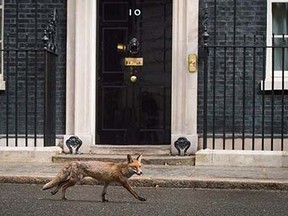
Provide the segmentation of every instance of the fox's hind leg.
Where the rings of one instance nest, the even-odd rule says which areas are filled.
[[[51,193],[51,195],[55,195],[63,185],[69,181],[70,180],[68,180],[60,182],[57,186]]]
[[[78,181],[78,179],[70,179],[64,183],[62,189],[62,199],[63,201],[67,200],[66,196],[65,196],[67,188],[74,186]]]
[[[105,197],[105,196],[107,192],[107,188],[109,184],[108,182],[105,182],[103,190],[101,195],[102,199],[102,202],[108,202],[108,201]]]

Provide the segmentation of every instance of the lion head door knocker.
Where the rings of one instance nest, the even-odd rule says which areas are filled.
[[[181,137],[177,139],[174,143],[175,148],[178,150],[178,154],[181,156],[187,155],[187,151],[191,145],[190,141],[186,140],[188,139],[184,137]]]
[[[79,149],[82,145],[82,141],[79,137],[75,136],[71,136],[67,141],[66,139],[66,146],[68,147],[70,155],[71,154],[73,154],[73,151],[72,147],[75,148],[75,154],[82,154],[79,151]]]
[[[129,41],[127,45],[127,49],[130,54],[135,55],[139,53],[140,49],[140,43],[138,39],[134,37],[135,38],[133,38]]]

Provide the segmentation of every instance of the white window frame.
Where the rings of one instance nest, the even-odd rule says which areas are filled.
[[[269,90],[267,91],[276,90],[282,90],[282,83],[283,79],[282,75],[282,71],[274,71],[274,87],[272,90],[272,81],[273,83],[272,74],[272,48],[267,48],[266,55],[266,75],[264,83],[262,80],[261,85],[261,90]],[[272,46],[272,33],[273,35],[272,28],[272,4],[275,3],[288,3],[288,0],[267,0],[267,37],[266,41],[267,46]],[[284,89],[288,91],[288,71],[284,71]],[[277,36],[274,37],[277,38]],[[286,58],[288,58],[287,55]],[[265,87],[264,85],[265,82]]]

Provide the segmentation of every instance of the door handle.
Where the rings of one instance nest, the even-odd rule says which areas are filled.
[[[137,76],[133,75],[130,77],[130,81],[133,83],[135,83],[137,80]]]
[[[122,44],[123,43],[118,43],[117,45],[117,49],[119,53],[125,53],[126,51],[126,45]]]

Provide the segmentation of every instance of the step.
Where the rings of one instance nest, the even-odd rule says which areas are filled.
[[[152,145],[116,145],[118,146],[112,145],[96,145],[91,147],[91,153],[93,154],[106,155],[125,155],[129,154],[133,155],[142,154],[147,156],[150,155],[170,155],[170,151],[171,147],[170,145],[156,145],[158,146]]]
[[[52,157],[52,161],[58,163],[68,162],[77,160],[78,161],[86,161],[90,160],[105,161],[115,162],[115,163],[119,162],[123,162],[127,161],[127,155],[122,154],[120,155],[114,155],[116,154],[111,155],[103,154],[102,155],[96,154],[82,154],[78,155],[72,154],[60,154]],[[142,164],[151,165],[195,165],[195,156],[181,156],[159,155],[143,155],[142,158]],[[138,155],[136,154],[131,154],[134,159]]]

